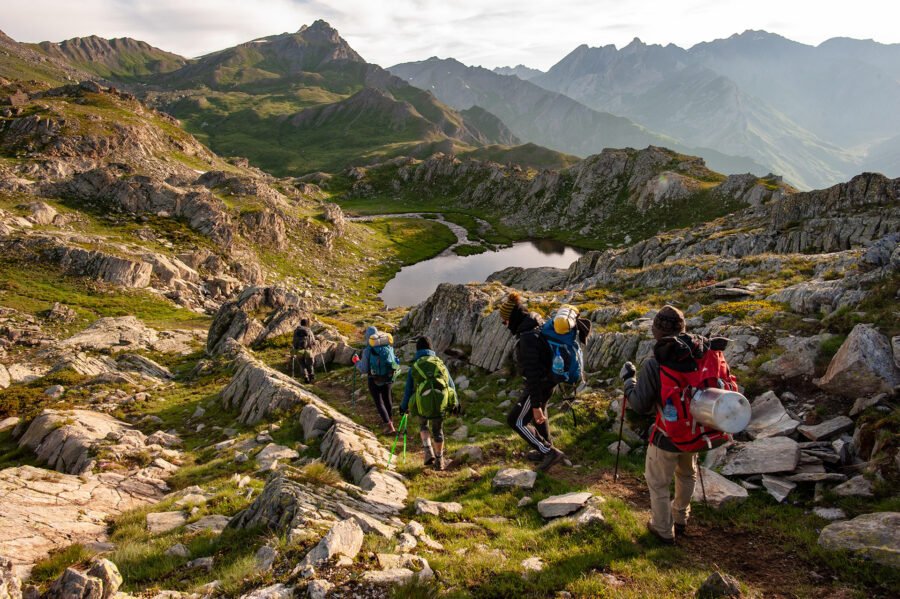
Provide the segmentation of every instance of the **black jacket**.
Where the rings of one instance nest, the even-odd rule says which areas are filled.
[[[528,383],[534,383],[551,380],[552,355],[549,345],[540,332],[540,328],[543,323],[540,316],[534,313],[523,313],[520,318],[510,321],[510,329],[517,337],[515,352],[515,358],[520,373]]]
[[[697,369],[697,360],[703,357],[708,350],[723,351],[727,346],[729,340],[721,337],[709,338],[683,333],[677,336],[661,338],[654,347],[653,355],[642,364],[636,382],[633,377],[625,381],[624,390],[628,405],[638,414],[655,414],[661,402],[660,364],[680,372],[691,372]],[[663,449],[669,451],[678,451],[664,435],[655,435],[651,442]]]
[[[295,329],[292,341],[292,346],[295,351],[299,350],[312,348],[316,342],[314,333],[309,327],[301,326]]]

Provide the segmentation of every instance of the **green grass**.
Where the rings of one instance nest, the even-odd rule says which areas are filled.
[[[49,553],[48,557],[36,563],[31,572],[29,581],[37,585],[48,585],[54,581],[69,567],[80,564],[85,566],[96,553],[77,543]]]
[[[77,277],[62,274],[56,269],[39,264],[23,263],[8,255],[0,255],[0,304],[31,314],[37,314],[50,309],[55,301],[71,306],[77,313],[79,318],[77,324],[83,325],[100,317],[133,315],[151,326],[159,328],[208,328],[210,318],[177,306],[171,302],[147,291],[122,289]]]
[[[452,250],[456,255],[461,256],[466,256],[477,255],[489,251],[487,248],[481,245],[475,245],[467,244],[465,245],[458,246]]]

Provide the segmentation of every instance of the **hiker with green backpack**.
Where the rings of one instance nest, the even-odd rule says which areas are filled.
[[[409,413],[420,418],[421,428],[420,433],[425,455],[425,466],[431,465],[437,472],[445,469],[444,451],[443,419],[447,413],[459,414],[460,406],[454,382],[443,362],[432,349],[432,343],[428,337],[422,336],[417,340],[415,357],[408,372],[403,399],[400,408],[401,415]]]
[[[398,374],[400,365],[394,353],[392,336],[388,333],[378,331],[373,325],[365,330],[365,346],[360,360],[356,362],[356,368],[361,373],[367,375],[368,387],[373,399],[378,413],[383,423],[385,435],[395,433],[396,429],[392,421],[392,385]]]

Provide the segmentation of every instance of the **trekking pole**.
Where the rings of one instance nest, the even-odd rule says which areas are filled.
[[[618,472],[619,462],[623,432],[626,399],[623,394],[622,402],[622,406],[618,439],[616,454],[616,458],[614,472],[614,481],[618,481]]]
[[[291,378],[294,379],[295,377],[295,354],[291,352]]]
[[[323,369],[324,373],[326,374],[328,373],[326,364],[324,358],[324,354],[320,354],[322,353],[319,354]]]
[[[575,403],[577,400],[577,392],[578,388],[576,385],[574,388],[572,400],[569,404],[573,419],[573,428],[577,430],[577,418],[575,408]]]
[[[407,414],[404,414],[400,422],[396,432],[395,440],[392,445],[388,462],[388,466],[390,466],[393,457],[395,453],[396,448],[401,432],[404,434],[404,459],[405,461],[406,433],[405,429],[407,421]]]
[[[702,466],[698,461],[697,467],[703,496],[704,505],[709,509],[709,506],[705,489],[705,486],[702,471]]]

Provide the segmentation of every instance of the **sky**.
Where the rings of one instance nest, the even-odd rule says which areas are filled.
[[[646,43],[674,44],[685,47],[752,29],[763,29],[813,46],[831,37],[852,37],[888,43],[900,43],[900,2],[885,0],[345,0],[4,0],[0,29],[20,42],[57,41],[79,36],[132,37],[183,56],[195,57],[267,35],[294,31],[320,18],[327,20],[366,60],[384,66],[436,56],[456,58],[466,64],[490,67],[521,64],[546,70],[580,44],[624,46],[637,36]]]

